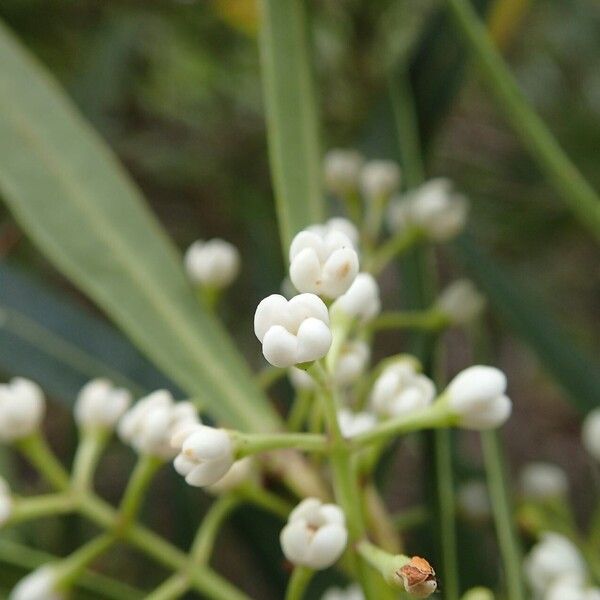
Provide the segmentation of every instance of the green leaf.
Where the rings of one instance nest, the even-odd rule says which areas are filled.
[[[583,413],[597,407],[600,396],[600,370],[597,363],[585,354],[569,337],[544,306],[543,300],[534,296],[522,283],[512,276],[491,257],[481,249],[468,236],[464,236],[454,245],[468,273],[486,293],[489,301],[513,332],[527,344],[538,357],[543,367],[565,390],[572,401]]]
[[[140,193],[105,145],[83,120],[56,84],[4,27],[0,25],[0,192],[22,226],[51,261],[93,299],[161,369],[191,396],[200,400],[213,416],[225,425],[260,431],[277,428],[279,422],[277,416],[255,384],[247,367],[222,326],[199,306],[182,270],[181,258],[145,204]]]
[[[310,60],[304,0],[262,0],[260,44],[264,100],[266,111],[270,161],[282,244],[285,258],[292,237],[299,230],[311,224],[322,220],[324,212],[321,185],[321,170],[317,115]]]

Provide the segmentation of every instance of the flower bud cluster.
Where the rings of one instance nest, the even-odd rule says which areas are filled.
[[[115,387],[109,380],[97,378],[87,383],[78,394],[74,408],[74,417],[79,426],[83,428],[91,428],[112,429],[130,406],[132,399],[131,395],[127,390]]]
[[[45,565],[38,568],[30,573],[18,582],[9,595],[9,600],[65,600],[67,596],[56,589],[56,572],[54,567],[50,565]]]
[[[544,500],[565,497],[568,491],[568,479],[564,470],[556,465],[548,463],[538,462],[532,462],[523,468],[520,475],[521,483],[521,489],[524,497],[533,500]]]
[[[332,315],[337,315],[342,314],[355,319],[364,324],[370,321],[380,313],[381,309],[381,303],[378,283],[372,275],[368,273],[359,273],[352,284],[349,289],[334,302],[331,308]]]
[[[226,288],[233,282],[239,273],[240,265],[240,255],[236,247],[224,240],[216,238],[208,241],[198,240],[189,247],[184,256],[184,265],[190,280],[196,284],[218,289]]]
[[[435,308],[445,315],[451,325],[463,325],[473,321],[480,316],[485,306],[485,298],[480,294],[475,286],[471,281],[465,279],[461,279],[453,282],[443,290],[436,302]]]
[[[24,378],[13,378],[8,384],[0,384],[0,443],[12,443],[33,434],[39,428],[45,413],[45,399],[41,388],[34,382]]]
[[[321,600],[365,600],[364,594],[358,584],[354,584],[344,589],[335,587],[333,588],[329,588],[322,597]]]
[[[460,511],[467,519],[474,521],[486,521],[491,515],[491,505],[488,490],[484,481],[478,480],[472,480],[464,483],[459,487],[457,495],[457,504]]]

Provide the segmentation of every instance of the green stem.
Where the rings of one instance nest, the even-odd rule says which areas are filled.
[[[297,392],[287,419],[288,430],[292,432],[297,432],[301,430],[307,418],[313,398],[313,394],[311,390],[302,389]]]
[[[387,312],[383,313],[369,323],[369,328],[374,331],[381,330],[409,328],[430,331],[440,331],[448,325],[447,317],[442,313],[434,309],[427,310],[401,311]]]
[[[442,580],[444,584],[444,598],[448,600],[458,600],[460,594],[458,576],[457,541],[455,521],[456,514],[453,474],[451,431],[446,430],[435,431],[435,450],[436,478],[438,502],[439,536],[441,544],[443,575]]]
[[[92,429],[83,429],[81,438],[75,455],[72,472],[71,480],[71,484],[74,489],[81,490],[86,490],[92,486],[93,476],[102,452],[109,437],[109,432],[105,429],[96,428]]]
[[[122,530],[126,530],[138,513],[146,491],[158,469],[163,465],[163,461],[155,456],[147,455],[141,455],[138,460],[129,481],[119,508],[120,520],[119,526]]]
[[[285,600],[302,600],[306,590],[314,574],[313,570],[306,567],[296,566],[293,571],[288,584],[285,597]]]
[[[179,574],[175,574],[168,579],[145,598],[145,600],[174,600],[180,597],[188,591],[189,587],[189,582],[187,578]]]
[[[240,498],[233,494],[229,494],[221,497],[216,500],[204,516],[191,549],[191,561],[195,564],[208,564],[215,542],[218,533],[226,520],[230,515],[240,504]]]
[[[566,203],[582,225],[590,230],[600,240],[600,198],[564,152],[541,119],[530,106],[489,35],[485,26],[468,0],[446,0],[455,22],[475,60],[485,81],[492,91],[514,130],[546,175],[561,194]]]
[[[326,436],[320,434],[300,433],[275,433],[273,434],[239,434],[235,436],[236,452],[236,457],[240,458],[251,455],[278,449],[289,449],[293,448],[313,452],[326,452],[328,447],[328,441]]]
[[[420,242],[423,236],[422,232],[416,228],[411,228],[402,231],[390,238],[378,247],[367,260],[365,269],[370,272],[375,276],[379,275],[392,260],[401,256],[409,250],[419,242]]]
[[[240,497],[252,504],[265,510],[286,520],[293,508],[294,507],[278,496],[269,492],[260,486],[244,486],[237,491]]]
[[[16,447],[26,456],[29,461],[38,471],[51,485],[60,490],[66,489],[69,484],[69,476],[64,468],[57,459],[49,447],[44,437],[38,431],[30,436],[22,439],[17,442]]]
[[[392,554],[363,539],[357,546],[357,551],[373,568],[379,572],[388,585],[403,589],[404,587],[401,577],[398,575],[398,571],[410,562],[410,558],[402,554]]]
[[[522,576],[522,555],[514,525],[508,492],[508,485],[502,458],[499,439],[496,432],[490,431],[481,434],[488,485],[494,516],[495,525],[504,567],[508,597],[512,600],[524,600],[526,596],[523,585]]]
[[[33,497],[16,499],[12,507],[10,520],[4,525],[15,524],[47,516],[68,513],[76,509],[77,503],[76,497],[68,493],[50,494]]]

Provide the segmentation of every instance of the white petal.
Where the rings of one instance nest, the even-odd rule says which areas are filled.
[[[295,363],[302,363],[320,359],[326,355],[332,343],[332,336],[331,331],[327,325],[321,321],[315,318],[309,318],[302,322],[298,330],[297,339],[297,353]],[[290,366],[289,364],[283,366]]]
[[[268,330],[263,339],[263,354],[267,361],[274,366],[282,368],[286,368],[298,363],[298,342],[297,337],[281,326],[273,326]]]
[[[312,248],[306,248],[296,255],[290,264],[290,271],[289,269],[290,278],[295,287],[301,292],[317,293],[320,288],[320,284],[322,276],[322,266],[316,251]]]
[[[306,558],[311,537],[311,533],[302,521],[298,522],[291,522],[286,525],[281,532],[280,537],[280,541],[283,552],[288,560],[295,564],[305,564]]]
[[[331,524],[319,528],[313,537],[309,545],[307,560],[307,564],[313,568],[318,569],[323,569],[328,567],[335,563],[341,556],[346,546],[348,534],[346,528],[338,524]]]
[[[258,339],[262,342],[265,335],[270,328],[275,325],[284,325],[285,317],[281,316],[287,312],[287,302],[286,298],[278,294],[272,294],[260,302],[256,310],[254,320],[254,331]]]

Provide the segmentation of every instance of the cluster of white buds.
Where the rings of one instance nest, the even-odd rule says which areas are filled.
[[[586,568],[584,560],[576,546],[565,536],[555,533],[545,533],[537,544],[531,549],[524,562],[524,571],[529,584],[534,593],[540,598],[546,598],[545,594],[557,583],[567,577],[574,581],[583,582],[586,578]]]
[[[374,428],[377,423],[377,416],[369,411],[354,412],[347,408],[341,408],[337,414],[339,426],[343,437],[350,438],[367,432]]]
[[[13,378],[9,383],[0,385],[0,443],[11,443],[28,436],[38,430],[45,413],[45,400],[41,388],[34,382],[24,378]]]
[[[333,217],[323,224],[315,224],[310,226],[305,230],[315,233],[323,238],[332,232],[339,232],[345,235],[352,243],[356,250],[358,247],[360,235],[357,227],[350,220],[340,217]]]
[[[436,301],[435,308],[445,315],[445,316],[452,325],[462,325],[473,321],[480,316],[485,306],[485,298],[477,289],[471,281],[464,279],[460,279],[453,282],[444,289]]]
[[[331,193],[342,196],[358,191],[360,173],[364,163],[364,159],[358,151],[341,149],[332,149],[325,155],[324,162],[324,175],[326,187]]]
[[[182,430],[172,438],[172,446],[181,449],[173,463],[176,470],[180,475],[184,476],[187,483],[192,486],[201,487],[214,485],[226,475],[234,463],[234,448],[232,440],[227,430],[201,425],[195,425],[186,430]]]
[[[600,461],[600,408],[592,410],[586,417],[582,429],[582,441],[584,446],[587,451],[595,460]]]
[[[362,191],[366,199],[370,201],[384,199],[388,198],[397,191],[400,185],[401,175],[400,168],[396,162],[389,160],[371,160],[365,164],[360,173],[360,183]]]
[[[113,429],[119,420],[130,406],[132,399],[131,394],[126,390],[115,386],[107,379],[98,378],[87,383],[80,391],[77,397],[74,408],[74,417],[79,426],[84,429]]]
[[[568,479],[564,470],[556,465],[542,462],[534,462],[525,466],[522,470],[520,476],[521,489],[524,497],[533,500],[545,500],[564,497],[568,491]]]
[[[240,268],[240,254],[236,247],[224,240],[216,238],[208,241],[198,240],[191,245],[185,253],[184,264],[189,278],[196,284],[217,289],[228,287],[238,275]]]
[[[342,347],[336,362],[333,376],[336,383],[341,386],[352,384],[364,373],[370,359],[370,346],[365,342],[357,340],[352,340],[345,343]]]
[[[55,568],[49,565],[45,565],[36,569],[20,580],[12,590],[8,600],[65,600],[66,595],[56,589],[56,575]]]
[[[512,411],[512,402],[505,394],[507,385],[506,376],[498,369],[493,367],[477,365],[468,368],[459,373],[449,384],[444,394],[448,398],[450,411],[458,416],[458,425],[468,429],[484,430],[499,427],[508,419]]]
[[[150,455],[165,460],[170,460],[175,456],[176,452],[171,444],[171,439],[179,432],[187,429],[199,423],[197,411],[191,402],[176,402],[170,392],[163,390],[158,390],[139,400],[122,418],[118,426],[118,434],[124,442],[129,444],[140,454]]]
[[[344,513],[336,504],[325,504],[315,498],[306,498],[289,515],[288,522],[281,533],[280,540],[283,552],[287,559],[294,564],[309,567],[315,569],[324,569],[332,565],[340,558],[347,544],[348,534],[346,527]]]
[[[292,241],[289,253],[290,268],[289,272],[291,281],[299,292],[307,292],[330,298],[337,298],[349,289],[358,272],[359,266],[358,255],[351,240],[341,231],[333,229],[320,232],[305,230],[298,233]]]
[[[462,515],[473,521],[485,521],[491,516],[491,505],[488,490],[485,482],[478,480],[472,480],[464,483],[459,487],[457,495],[457,505]]]
[[[543,600],[600,600],[600,587],[589,587],[583,582],[576,577],[570,576],[565,576],[560,579],[551,585],[544,595]]]
[[[246,484],[256,480],[257,473],[253,458],[248,456],[234,462],[226,474],[215,483],[205,489],[213,495],[220,495],[236,489]]]
[[[408,357],[399,360],[385,368],[375,383],[370,398],[371,405],[376,412],[383,416],[390,417],[402,416],[429,406],[434,400],[436,393],[435,385],[429,378],[417,371],[416,366],[416,361]]]
[[[13,500],[10,488],[7,482],[0,475],[0,528],[10,517],[12,512],[13,504]]]
[[[335,587],[333,588],[329,588],[322,597],[321,600],[365,600],[364,594],[361,588],[358,584],[353,584],[345,589]]]
[[[329,325],[329,314],[326,306],[317,295],[304,293],[289,300],[280,295],[274,294],[261,301],[256,310],[254,321],[254,330],[257,337],[262,342],[263,353],[267,361],[277,367],[283,368],[320,359],[325,356],[331,345],[332,337]]]
[[[417,227],[429,239],[435,242],[445,242],[457,236],[463,230],[466,223],[468,211],[468,202],[464,196],[455,192],[451,181],[444,178],[437,178],[429,181],[412,191],[396,202],[392,203],[388,212],[388,222],[392,230],[400,230],[410,227]]]
[[[342,314],[355,319],[362,323],[366,323],[370,321],[380,313],[381,309],[379,286],[374,277],[368,273],[359,273],[348,290],[342,295],[332,304],[331,311],[334,318],[338,315]]]

